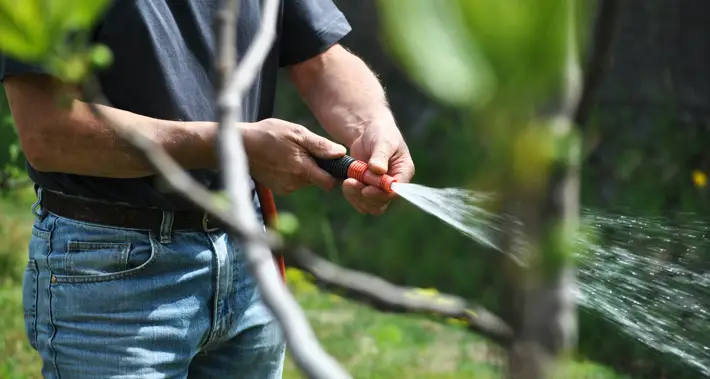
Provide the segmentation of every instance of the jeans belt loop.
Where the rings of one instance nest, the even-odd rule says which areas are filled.
[[[203,231],[208,232],[213,232],[221,228],[218,227],[210,228],[208,224],[210,219],[209,220],[209,215],[207,212],[203,212],[202,219],[202,225]]]

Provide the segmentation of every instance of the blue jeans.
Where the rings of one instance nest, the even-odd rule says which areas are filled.
[[[170,213],[165,213],[162,231],[157,232],[110,227],[72,220],[39,210],[37,203],[34,208],[36,217],[29,246],[29,260],[23,279],[23,303],[27,336],[32,347],[39,352],[43,363],[42,373],[45,379],[120,379],[235,378],[264,379],[281,378],[285,353],[283,334],[274,317],[262,302],[254,280],[250,274],[238,242],[230,239],[223,231],[173,231],[169,226]]]

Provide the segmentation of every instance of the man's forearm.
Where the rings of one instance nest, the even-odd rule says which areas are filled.
[[[349,52],[340,45],[336,45],[324,53],[305,62],[291,67],[291,78],[302,97],[325,130],[335,139],[349,147],[361,134],[364,128],[371,122],[393,117],[388,106],[383,88],[378,79],[362,60]]]
[[[103,177],[126,178],[149,176],[155,173],[144,155],[123,138],[109,125],[94,116],[86,103],[74,99],[70,109],[56,112],[53,119],[40,123],[43,127],[28,128],[20,133],[26,154],[31,165],[40,171],[57,172]],[[155,119],[110,107],[98,105],[105,116],[111,121],[136,128],[164,149],[186,169],[216,168],[216,159],[214,149],[215,123],[205,122],[180,122]]]
[[[128,178],[148,176],[155,173],[144,155],[124,139],[106,122],[94,116],[88,104],[78,100],[78,89],[64,84],[51,76],[35,74],[26,74],[5,77],[4,85],[11,111],[17,130],[22,149],[31,165],[37,170],[47,172],[58,172],[99,177]],[[106,117],[113,122],[135,128],[166,150],[180,164],[187,169],[213,168],[217,166],[214,145],[214,140],[217,128],[214,122],[182,122],[161,120],[106,106],[97,105]],[[61,96],[70,98],[68,106],[59,106],[58,101]]]

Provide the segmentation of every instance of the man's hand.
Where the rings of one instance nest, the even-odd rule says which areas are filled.
[[[243,132],[245,150],[249,159],[250,172],[255,179],[280,195],[287,194],[309,185],[315,185],[325,190],[331,189],[336,183],[336,179],[319,167],[310,156],[315,156],[325,159],[332,159],[342,157],[346,152],[345,147],[313,133],[303,126],[278,119],[268,119],[245,126]]]
[[[336,140],[350,146],[352,156],[369,164],[371,171],[376,174],[390,174],[402,182],[408,182],[414,174],[414,166],[407,147],[390,111],[383,88],[374,74],[363,61],[336,43],[321,54],[292,66],[290,70],[291,78],[299,92],[325,130]],[[344,195],[353,206],[362,213],[381,214],[389,202],[396,195],[386,193],[374,187],[367,186],[352,179],[347,179],[343,185]]]
[[[388,174],[394,177],[401,183],[409,182],[415,173],[414,165],[404,139],[391,118],[380,122],[374,122],[366,126],[361,136],[352,143],[350,154],[355,158],[368,163],[370,171],[376,174]],[[387,193],[373,186],[368,186],[354,179],[347,179],[343,184],[343,194],[358,212],[379,215],[386,209],[389,203],[397,194]]]

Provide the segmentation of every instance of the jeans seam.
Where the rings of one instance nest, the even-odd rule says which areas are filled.
[[[39,272],[36,261],[35,259],[30,259],[28,263],[28,267],[30,267],[30,274],[34,276],[33,281],[32,292],[32,296],[31,301],[33,302],[32,307],[33,307],[32,314],[24,316],[30,318],[30,327],[28,339],[30,344],[34,349],[40,351],[38,350],[37,339],[38,341],[37,334],[38,306],[39,298],[38,300],[39,290]]]
[[[220,329],[219,325],[220,311],[220,294],[221,292],[219,287],[220,269],[219,259],[214,241],[208,232],[204,232],[203,234],[208,243],[213,254],[214,272],[211,279],[214,286],[214,293],[213,291],[214,300],[211,305],[212,309],[212,318],[208,333],[207,338],[200,348],[203,349],[207,348],[220,338]]]
[[[53,307],[52,284],[50,279],[47,285],[47,293],[48,315],[50,331],[47,343],[47,347],[51,360],[52,368],[57,379],[61,379],[57,362],[57,354],[54,348],[53,343],[56,333],[56,327],[54,322]],[[57,219],[56,217],[52,219],[51,225],[49,228],[49,235],[47,256],[45,257],[47,270],[52,278],[53,276],[49,259],[53,249],[51,235],[56,226]]]

